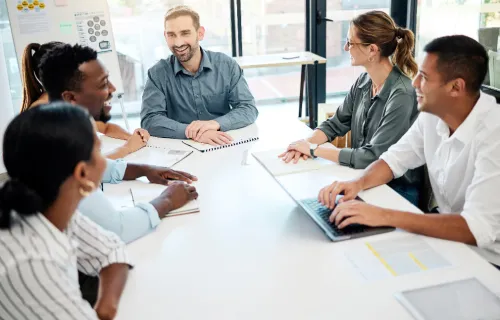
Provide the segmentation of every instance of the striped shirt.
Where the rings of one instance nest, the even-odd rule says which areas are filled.
[[[83,300],[79,288],[77,270],[91,276],[97,276],[104,267],[116,263],[130,264],[123,242],[114,234],[103,229],[78,212],[74,214],[65,232],[61,232],[41,214],[28,217],[15,216],[11,229],[0,229],[0,319],[97,319],[97,315],[89,303]]]

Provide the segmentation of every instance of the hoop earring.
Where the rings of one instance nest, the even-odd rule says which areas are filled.
[[[86,186],[90,188],[90,191],[87,191],[82,187],[79,188],[79,192],[82,197],[86,197],[90,195],[96,188],[96,186],[94,182],[90,181],[86,181]]]
[[[370,62],[373,62],[374,61],[373,57],[371,57],[367,60]]]

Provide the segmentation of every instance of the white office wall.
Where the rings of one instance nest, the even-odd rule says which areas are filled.
[[[4,53],[3,46],[3,42],[0,37],[0,146],[4,146],[3,145],[3,140],[4,132],[9,122],[13,118],[14,114],[11,95],[10,91],[8,75],[7,74],[7,66]],[[3,161],[3,152],[2,147],[0,147],[0,173],[5,172]]]

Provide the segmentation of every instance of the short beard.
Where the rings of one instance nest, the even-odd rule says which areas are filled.
[[[100,113],[99,118],[95,120],[100,121],[102,121],[100,122],[106,123],[111,119],[111,115],[109,114],[105,114],[104,107],[102,107]]]
[[[195,47],[190,47],[192,46],[188,45],[188,51],[186,54],[182,55],[178,55],[174,49],[173,52],[173,53],[177,59],[181,62],[186,62],[192,59],[197,49],[198,50],[199,48],[198,39],[197,39]]]

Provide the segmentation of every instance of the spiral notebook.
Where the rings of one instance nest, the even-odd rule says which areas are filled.
[[[255,141],[257,141],[259,138],[253,125],[246,128],[235,130],[229,131],[225,133],[229,134],[233,139],[233,143],[225,145],[214,146],[207,144],[201,143],[191,140],[187,140],[181,141],[185,144],[203,153],[227,148]]]

